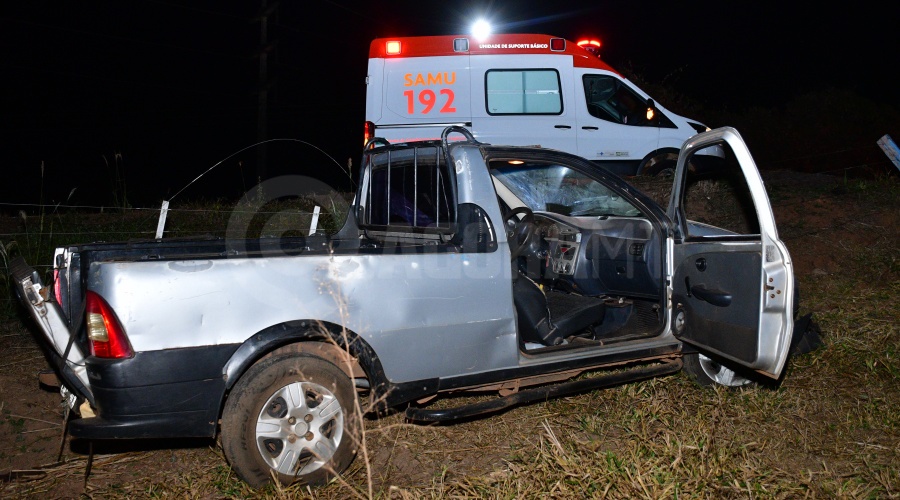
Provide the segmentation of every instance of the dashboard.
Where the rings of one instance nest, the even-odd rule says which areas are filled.
[[[649,220],[641,217],[608,216],[592,217],[572,217],[550,212],[535,212],[536,233],[540,236],[540,249],[528,258],[542,258],[540,279],[547,280],[569,287],[575,292],[589,296],[612,295],[657,298],[660,292],[662,275],[661,258],[662,245],[660,236]]]

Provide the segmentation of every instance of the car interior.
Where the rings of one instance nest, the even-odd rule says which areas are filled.
[[[572,165],[533,159],[498,157],[489,160],[489,167],[504,220],[494,226],[506,231],[513,263],[513,292],[521,350],[527,353],[550,352],[577,347],[604,345],[661,335],[664,326],[663,245],[662,228],[624,193]],[[420,148],[416,151],[400,149],[372,156],[373,172],[363,217],[364,227],[372,242],[420,242],[433,236],[436,243],[444,242],[439,223],[457,218],[460,226],[470,228],[456,233],[445,244],[475,251],[489,251],[497,246],[486,227],[487,214],[475,204],[451,204],[450,184],[431,174],[441,159],[438,148]],[[421,251],[420,247],[410,247],[408,251]],[[414,192],[414,198],[400,194]]]
[[[525,352],[533,353],[592,345],[601,345],[660,335],[663,326],[662,289],[662,239],[650,219],[625,198],[596,179],[565,165],[496,159],[491,162],[491,172],[505,220],[504,224],[514,264],[513,291],[521,347]]]

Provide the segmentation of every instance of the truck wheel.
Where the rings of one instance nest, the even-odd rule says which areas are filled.
[[[221,426],[221,442],[226,458],[239,477],[257,489],[275,478],[285,486],[299,481],[312,486],[323,485],[345,470],[353,460],[358,449],[361,421],[355,410],[355,390],[349,378],[335,365],[315,356],[292,354],[284,354],[265,359],[250,368],[233,388],[225,404]]]
[[[693,353],[683,356],[683,369],[693,381],[702,386],[722,385],[728,387],[738,387],[747,385],[753,383],[751,380],[740,375],[731,369],[724,366],[712,359],[699,353]]]

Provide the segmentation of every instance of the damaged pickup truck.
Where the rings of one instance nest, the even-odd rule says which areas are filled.
[[[409,420],[422,423],[446,422],[483,416],[527,403],[684,371],[702,385],[736,386],[780,379],[794,342],[802,337],[810,318],[797,318],[797,297],[790,255],[778,236],[770,203],[751,155],[736,129],[721,128],[695,136],[682,146],[668,208],[661,206],[622,179],[577,156],[546,149],[482,144],[463,128],[450,127],[439,140],[393,145],[376,139],[364,150],[359,187],[342,230],[333,235],[264,239],[162,240],[74,245],[56,250],[52,279],[47,283],[21,259],[13,265],[18,294],[39,328],[39,336],[73,414],[68,433],[86,440],[197,437],[217,437],[232,468],[248,483],[258,487],[272,480],[320,485],[346,469],[357,454],[364,416],[403,411]],[[693,154],[721,147],[747,196],[749,223],[742,229],[723,228],[690,219],[688,165]],[[432,398],[474,391],[493,393],[498,397],[452,404],[460,398]]]

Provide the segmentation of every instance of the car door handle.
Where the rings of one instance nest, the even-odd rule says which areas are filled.
[[[567,125],[555,125],[555,127],[553,128],[560,129],[571,129],[571,126]]]
[[[582,126],[582,129],[585,130],[599,130],[599,128],[595,126]]]
[[[721,290],[708,289],[701,285],[695,285],[690,288],[690,293],[698,298],[718,307],[728,307],[732,301],[732,294]]]

